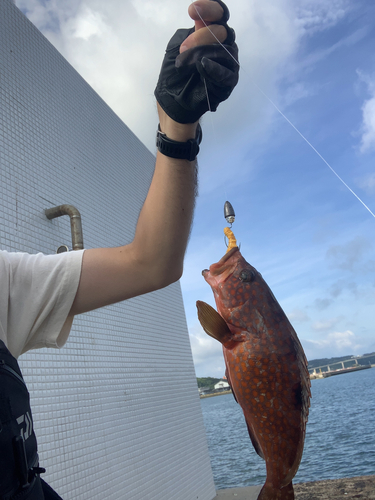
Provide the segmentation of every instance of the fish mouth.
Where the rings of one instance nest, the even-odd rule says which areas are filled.
[[[234,247],[230,250],[220,259],[216,265],[219,265],[226,262],[230,257],[238,251],[239,251],[239,249],[236,245],[236,247]]]
[[[221,258],[217,263],[212,265],[210,268],[210,274],[216,276],[221,274],[232,265],[229,262],[229,261],[233,255],[239,251],[238,247],[234,247]]]
[[[235,247],[230,250],[216,263],[210,266],[210,269],[204,269],[202,272],[203,277],[207,280],[208,276],[209,275],[213,276],[217,276],[221,274],[227,269],[231,266],[228,264],[228,260],[237,252],[239,251],[239,247]]]

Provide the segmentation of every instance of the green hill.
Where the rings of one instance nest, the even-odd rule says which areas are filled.
[[[198,388],[208,387],[211,391],[212,390],[214,389],[214,385],[222,379],[218,378],[206,377],[202,377],[204,378],[197,378]]]

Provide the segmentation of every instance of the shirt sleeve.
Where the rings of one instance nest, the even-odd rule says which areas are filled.
[[[7,254],[9,269],[9,289],[8,312],[6,334],[8,347],[11,353],[16,357],[29,350],[44,347],[61,348],[67,340],[73,321],[73,316],[68,316],[79,285],[83,253],[83,250],[54,255],[14,253]]]

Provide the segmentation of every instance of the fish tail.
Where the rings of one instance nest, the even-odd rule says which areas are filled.
[[[277,487],[266,481],[259,495],[257,500],[294,500],[294,491],[293,486],[291,482],[283,488]]]

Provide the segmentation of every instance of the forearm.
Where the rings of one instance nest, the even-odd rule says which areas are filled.
[[[190,232],[194,209],[197,186],[197,174],[196,161],[181,160],[170,158],[158,152],[157,155],[154,175],[150,188],[139,218],[134,239],[132,244],[134,255],[151,269],[150,279],[152,288],[157,288],[177,280],[181,276],[184,256]],[[196,124],[181,124],[173,121],[159,108],[160,129],[172,140],[183,142],[196,136]]]

